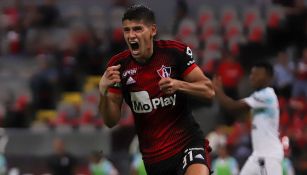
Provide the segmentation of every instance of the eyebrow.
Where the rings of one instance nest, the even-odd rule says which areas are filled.
[[[129,29],[136,30],[140,30],[144,27],[140,25],[136,26],[134,26],[130,27],[127,26],[122,28],[125,30],[131,30]]]

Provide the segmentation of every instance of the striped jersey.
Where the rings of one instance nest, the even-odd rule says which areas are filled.
[[[158,83],[162,77],[169,77],[174,79],[183,80],[183,77],[190,73],[196,66],[191,49],[181,42],[175,41],[158,40],[154,42],[154,51],[152,56],[144,63],[137,62],[131,55],[130,51],[126,50],[112,57],[107,66],[120,65],[121,82],[119,87],[115,85],[109,89],[109,92],[120,93],[123,95],[125,101],[130,107],[134,115],[136,131],[139,139],[140,149],[145,163],[155,163],[168,158],[183,150],[192,139],[202,139],[203,137],[198,124],[194,120],[191,110],[187,104],[187,95],[179,92],[169,95],[164,94],[160,89]]]

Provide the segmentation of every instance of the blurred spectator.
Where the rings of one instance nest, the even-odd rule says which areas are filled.
[[[14,104],[9,104],[7,107],[7,115],[4,122],[4,126],[10,128],[25,128],[29,126],[30,119],[29,116],[29,101],[27,96],[23,95],[21,95],[12,103]]]
[[[242,122],[236,122],[232,127],[232,129],[228,136],[227,141],[228,144],[232,146],[233,150],[233,155],[236,159],[238,162],[240,168],[242,167],[244,163],[251,154],[252,152],[251,140],[250,129],[251,131],[250,124],[251,126],[250,121],[246,120],[248,121]]]
[[[142,157],[141,153],[140,152],[136,154],[133,157],[132,163],[131,166],[131,175],[147,175],[144,163]]]
[[[228,53],[225,54],[218,67],[217,73],[221,78],[223,85],[224,90],[227,95],[235,99],[237,99],[239,98],[238,91],[238,86],[244,74],[243,67],[242,69],[241,65],[232,54],[228,52]]]
[[[293,78],[294,67],[294,63],[289,60],[289,57],[287,53],[282,51],[281,50],[278,54],[276,62],[274,66],[274,73],[275,79],[274,83],[277,91],[277,95],[285,97],[287,99],[289,99],[291,96],[292,87],[294,76]]]
[[[225,132],[225,126],[221,125],[217,125],[219,126],[215,127],[215,130],[210,132],[207,136],[206,138],[207,138],[209,142],[212,149],[212,155],[215,156],[217,155],[218,151],[218,147],[221,145],[226,145],[227,141],[227,138]]]
[[[217,158],[213,160],[212,165],[213,174],[216,175],[238,175],[239,171],[238,163],[237,162],[235,158],[229,155],[229,147],[225,145],[219,145],[218,148],[218,156]]]
[[[58,22],[60,15],[58,8],[56,6],[56,0],[44,0],[44,2],[42,5],[38,6],[38,18],[37,25],[40,27],[51,27],[55,25]]]
[[[176,2],[175,17],[173,26],[172,30],[172,34],[175,36],[177,34],[179,26],[182,20],[188,16],[188,5],[186,1],[184,0],[177,0]]]
[[[91,175],[118,175],[118,171],[117,170],[113,165],[105,156],[102,151],[93,151],[92,154],[90,158],[90,162],[89,166],[90,172]]]
[[[0,175],[6,175],[7,167],[6,159],[4,155],[1,153],[0,156]]]
[[[124,39],[123,35],[122,31],[123,32],[121,27],[115,27],[117,28],[113,28],[111,32],[110,41],[111,39],[110,44],[110,49],[109,54],[112,55],[117,54],[121,51],[127,47]]]
[[[282,164],[283,171],[283,175],[295,175],[295,173],[293,165],[291,159],[290,161],[291,154],[291,150],[290,146],[289,139],[287,136],[283,136],[281,141],[282,141],[283,146],[284,150],[284,158]]]
[[[5,151],[6,145],[8,141],[8,137],[5,132],[5,130],[1,128],[0,131],[0,175],[6,175],[7,173],[7,167],[8,169],[6,157],[4,153]]]
[[[132,157],[131,170],[130,174],[133,175],[147,175],[144,163],[142,158],[142,154],[140,152],[139,147],[139,143],[137,135],[132,139],[132,140],[129,147],[129,152]]]
[[[302,49],[303,45],[306,41],[307,40],[306,35],[306,24],[307,20],[306,16],[307,14],[305,0],[290,0],[292,1],[286,0],[273,0],[274,3],[282,5],[285,9],[286,15],[286,20],[285,24],[286,32],[284,36],[282,37],[286,37],[289,41],[290,43],[294,43],[298,48],[299,50]]]
[[[83,31],[78,34],[77,32],[75,36],[74,36],[77,40],[79,44],[76,56],[80,70],[81,70],[88,75],[101,75],[107,61],[105,57],[105,55],[104,50],[101,49],[102,41],[95,35],[94,31],[88,29],[84,29],[84,31]],[[110,52],[116,52],[124,47],[121,42],[125,42],[121,36],[122,32],[120,30],[119,34],[113,34],[116,35],[120,35],[120,36],[114,36],[114,37],[111,42],[111,46],[114,50]]]
[[[307,48],[306,46],[303,50],[302,56],[301,60],[300,58],[295,69],[296,71],[296,78],[294,82],[292,94],[293,97],[298,97],[302,96],[306,98],[305,99],[307,98]]]
[[[15,0],[16,1],[12,1],[8,4],[2,9],[1,19],[0,26],[0,31],[1,31],[3,27],[3,33],[1,34],[5,37],[2,37],[2,50],[4,53],[11,54],[15,54],[20,53],[21,49],[21,35],[20,37],[21,27],[20,23],[22,16],[20,2]]]
[[[53,141],[53,144],[54,154],[49,157],[47,162],[48,164],[49,170],[51,171],[52,175],[74,175],[75,173],[76,161],[74,157],[69,153],[65,150],[65,145],[63,140],[59,138],[55,138]]]
[[[222,60],[220,62],[217,71],[218,76],[222,78],[221,79],[223,86],[224,92],[229,96],[234,99],[238,99],[239,98],[238,89],[239,83],[241,80],[244,74],[243,67],[242,69],[241,65],[231,53],[227,52],[224,56]],[[221,119],[224,124],[231,125],[234,121],[234,115],[231,114],[223,109],[221,109]]]
[[[33,103],[34,109],[54,109],[56,105],[56,89],[58,82],[58,74],[56,70],[53,66],[54,59],[52,54],[41,54],[37,56],[37,59],[39,66],[38,70],[34,74],[31,78],[30,82],[31,92],[32,90]]]
[[[306,125],[303,129],[303,131],[301,132],[294,133],[294,136],[291,138],[293,139],[292,142],[293,157],[294,157],[293,161],[296,173],[296,174],[300,175],[307,174],[307,151],[306,147],[307,143],[307,129]]]
[[[72,53],[68,50],[66,51],[65,51],[59,55],[59,65],[58,69],[59,75],[59,81],[61,88],[62,91],[66,92],[75,91],[79,91],[81,90],[80,79],[80,73],[79,73],[76,59]]]

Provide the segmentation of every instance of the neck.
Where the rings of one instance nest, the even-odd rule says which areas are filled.
[[[154,51],[154,47],[153,40],[151,45],[146,48],[146,52],[143,57],[138,58],[134,58],[139,62],[144,63],[152,57]]]
[[[256,88],[257,91],[263,89],[267,87],[269,87],[269,85],[267,83],[266,85],[260,86]]]

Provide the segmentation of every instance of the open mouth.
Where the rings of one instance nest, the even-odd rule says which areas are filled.
[[[139,48],[139,43],[137,42],[130,42],[130,44],[132,51],[137,51]]]

